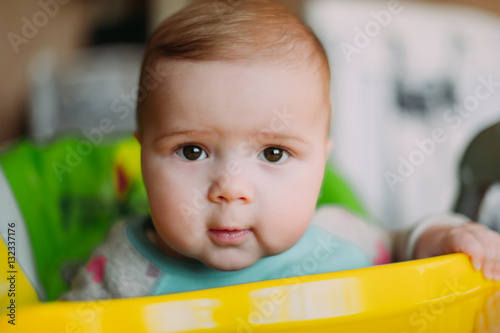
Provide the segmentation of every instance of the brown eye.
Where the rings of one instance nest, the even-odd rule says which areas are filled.
[[[192,161],[201,160],[207,158],[207,154],[206,153],[201,147],[194,145],[190,145],[182,147],[176,153],[179,157],[185,160]]]
[[[281,163],[285,161],[289,158],[289,154],[283,149],[276,147],[269,147],[265,149],[259,154],[259,158],[262,160],[273,163]]]

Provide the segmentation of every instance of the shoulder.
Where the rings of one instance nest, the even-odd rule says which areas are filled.
[[[97,299],[122,298],[137,297],[150,295],[157,281],[161,274],[160,270],[139,252],[132,243],[127,235],[127,227],[142,222],[135,220],[130,221],[117,223],[110,231],[106,239],[93,253],[85,267],[81,268],[72,284],[71,291],[64,295],[63,299],[70,300]]]
[[[331,235],[348,242],[360,249],[369,257],[373,264],[383,264],[391,261],[392,253],[392,243],[390,235],[388,231],[361,217],[339,206],[329,205],[325,205],[318,208],[314,215],[310,226],[326,232]]]

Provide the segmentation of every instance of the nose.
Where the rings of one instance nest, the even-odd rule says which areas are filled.
[[[250,181],[242,174],[231,175],[230,173],[226,172],[215,177],[210,186],[208,192],[208,199],[212,202],[221,204],[222,203],[229,203],[239,201],[246,204],[253,201],[254,194],[253,187]]]

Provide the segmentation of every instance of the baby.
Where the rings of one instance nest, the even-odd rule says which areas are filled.
[[[142,172],[150,204],[151,216],[118,224],[75,279],[71,291],[62,298],[70,300],[133,297],[186,291],[263,280],[350,269],[389,262],[393,251],[397,259],[421,258],[455,252],[464,252],[470,257],[476,269],[482,269],[487,278],[500,279],[500,236],[481,225],[466,222],[463,217],[447,215],[428,218],[401,237],[392,237],[337,207],[315,208],[332,142],[329,137],[330,103],[330,73],[325,51],[313,33],[301,21],[273,2],[257,1],[197,1],[165,21],[151,38],[143,60],[137,110],[138,129],[136,135],[142,147]],[[159,79],[159,83],[150,79],[153,72]]]

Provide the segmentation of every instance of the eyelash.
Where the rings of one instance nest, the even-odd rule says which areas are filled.
[[[283,150],[283,152],[287,153],[290,156],[288,157],[293,157],[294,155],[294,154],[290,149],[280,145],[268,145],[261,149],[259,153],[263,151],[268,148],[275,148]]]
[[[293,152],[288,148],[285,147],[281,145],[269,145],[265,147],[262,150],[269,148],[277,148],[282,150],[288,154],[291,158],[293,156]]]
[[[203,145],[195,142],[185,142],[187,143],[182,143],[177,145],[173,148],[173,152],[179,151],[178,150],[188,146],[198,146],[202,148],[206,151],[206,150]]]

